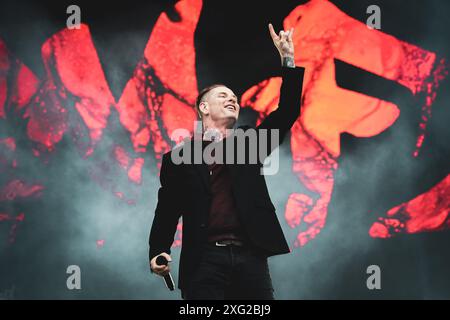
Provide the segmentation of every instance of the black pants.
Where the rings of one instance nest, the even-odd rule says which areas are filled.
[[[183,299],[194,300],[226,300],[243,299],[274,300],[273,288],[268,266],[267,258],[250,247],[227,246],[223,247],[215,246],[215,244],[205,244],[203,256],[190,282],[188,287],[183,290],[182,295]]]

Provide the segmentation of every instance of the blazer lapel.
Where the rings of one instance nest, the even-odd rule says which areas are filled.
[[[207,165],[203,162],[198,164],[194,163],[194,140],[192,139],[187,143],[189,143],[188,147],[190,148],[191,158],[191,164],[187,167],[191,166],[193,167],[195,172],[199,175],[202,182],[202,183],[208,192],[210,191],[210,186],[209,173]],[[183,151],[180,152],[183,153]]]

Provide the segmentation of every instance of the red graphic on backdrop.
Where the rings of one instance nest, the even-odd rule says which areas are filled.
[[[366,25],[346,15],[330,2],[322,0],[315,0],[294,9],[284,21],[285,29],[295,27],[294,40],[296,47],[296,64],[306,67],[302,115],[292,128],[291,147],[293,159],[293,170],[302,185],[306,187],[309,194],[301,193],[290,194],[285,210],[285,218],[290,227],[302,227],[306,231],[299,232],[296,244],[303,245],[315,237],[325,225],[328,207],[333,189],[334,173],[337,168],[336,157],[340,154],[339,137],[341,133],[347,132],[359,137],[372,137],[382,132],[391,126],[399,116],[399,109],[392,103],[340,88],[335,83],[334,59],[338,59],[385,78],[396,81],[410,90],[412,94],[426,92],[428,95],[423,105],[423,122],[421,126],[422,131],[417,140],[417,148],[413,156],[417,156],[424,139],[423,135],[439,83],[446,74],[443,61],[436,61],[436,55],[378,31],[368,29]],[[261,113],[261,119],[275,108],[281,79],[273,78],[259,84],[245,93],[242,100]],[[415,209],[429,218],[444,214],[448,220],[448,207],[434,208],[421,205]],[[417,221],[417,215],[407,214],[410,219],[419,225],[414,232],[429,230],[426,225]],[[371,233],[372,237],[380,235]],[[442,191],[449,192],[448,188]]]
[[[88,174],[102,188],[132,206],[138,199],[116,185],[111,178],[111,166],[119,166],[131,184],[140,185],[145,161],[143,154],[151,150],[159,165],[162,154],[170,150],[170,136],[175,129],[182,128],[192,131],[196,115],[193,108],[197,90],[194,43],[193,38],[202,6],[201,0],[183,0],[174,5],[182,20],[173,23],[163,12],[155,24],[142,57],[119,99],[115,100],[108,85],[87,25],[78,30],[62,30],[47,40],[41,48],[46,74],[39,80],[28,68],[10,54],[5,43],[0,38],[0,121],[8,122],[6,110],[23,113],[23,119],[27,124],[27,136],[33,143],[33,154],[44,162],[58,148],[58,144],[65,135],[69,135],[84,160],[92,157],[101,139],[108,139],[104,133],[112,112],[118,113],[121,126],[128,132],[132,146],[132,151],[117,142],[110,151],[110,158],[91,167]],[[333,190],[334,173],[338,168],[336,157],[340,154],[339,135],[346,131],[358,137],[373,137],[389,128],[399,116],[399,110],[395,104],[340,88],[335,83],[334,59],[339,59],[372,73],[397,82],[409,89],[412,94],[427,93],[427,98],[423,105],[423,119],[415,153],[410,156],[417,156],[423,143],[426,124],[440,81],[447,75],[443,61],[438,61],[434,54],[378,31],[370,30],[362,23],[346,15],[330,2],[323,0],[313,0],[294,9],[284,21],[284,28],[295,27],[296,63],[306,68],[302,114],[292,129],[291,147],[293,160],[293,171],[301,184],[308,190],[308,194],[299,192],[291,194],[285,208],[285,220],[291,228],[304,227],[295,240],[295,245],[303,245],[316,237],[325,226],[328,207]],[[390,210],[371,227],[370,235],[374,237],[388,237],[400,232],[417,232],[438,230],[449,227],[448,204],[449,182],[448,177],[428,192]],[[276,108],[281,78],[270,78],[248,89],[242,97],[242,104],[259,112],[259,121]],[[0,137],[0,171],[14,172],[21,165],[16,156],[16,143],[13,137]],[[45,191],[45,186],[23,182],[17,189],[18,179],[11,179],[1,190],[10,190],[12,185],[17,186],[14,194],[22,196],[38,196]],[[0,222],[13,223],[9,239],[13,239],[19,221],[23,221],[24,213],[1,213]],[[14,201],[6,196],[10,191],[2,191],[0,201]],[[180,245],[181,225],[174,245]]]

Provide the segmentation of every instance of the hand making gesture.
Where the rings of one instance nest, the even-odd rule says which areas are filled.
[[[288,31],[283,31],[285,30],[280,31],[279,35],[277,35],[271,23],[269,23],[269,28],[270,34],[275,45],[280,54],[281,60],[283,66],[291,67],[295,67],[294,54],[294,44],[292,38],[294,28],[292,28]]]

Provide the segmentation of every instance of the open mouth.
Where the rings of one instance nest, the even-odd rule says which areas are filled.
[[[226,105],[225,108],[229,110],[236,111],[236,107],[233,105]]]

